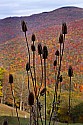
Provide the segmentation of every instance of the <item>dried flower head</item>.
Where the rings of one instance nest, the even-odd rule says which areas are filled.
[[[46,90],[46,88],[43,88],[40,92],[40,96],[43,96],[45,94]]]
[[[58,65],[57,64],[57,60],[54,61],[54,66]]]
[[[59,39],[59,43],[63,43],[63,34],[60,34]]]
[[[73,71],[72,66],[69,66],[68,72],[68,76],[71,77],[73,76]]]
[[[26,68],[27,73],[30,69],[30,65],[27,61]]]
[[[67,34],[67,27],[66,23],[63,23],[62,26],[62,32],[63,34]]]
[[[47,47],[45,45],[43,48],[43,59],[47,59],[48,53]]]
[[[27,27],[25,22],[23,20],[21,23],[22,27],[22,31],[25,32],[27,31]]]
[[[34,51],[36,50],[34,45],[32,43],[31,48],[31,50]]]
[[[38,54],[41,55],[42,53],[42,46],[40,42],[38,45]]]
[[[56,56],[59,56],[59,52],[58,49],[55,53]]]
[[[34,96],[33,92],[30,92],[29,95],[28,99],[28,103],[30,106],[34,105]]]
[[[8,120],[6,119],[4,119],[3,125],[8,125]]]
[[[41,110],[42,106],[41,102],[38,102],[38,104],[39,112]]]
[[[12,84],[13,82],[13,75],[11,74],[9,74],[9,83]]]
[[[33,43],[35,40],[35,36],[36,35],[32,34],[32,39]]]

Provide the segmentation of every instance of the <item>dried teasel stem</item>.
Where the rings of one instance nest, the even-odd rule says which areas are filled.
[[[31,69],[29,62],[27,62],[26,67],[27,74],[28,76],[28,80],[29,78],[29,73],[28,72],[30,71],[31,76],[33,84],[33,88],[34,86],[34,80]],[[29,81],[28,84],[28,88],[30,91],[29,85]],[[34,87],[34,89],[35,89],[35,88]]]
[[[28,79],[28,86],[27,84],[28,90],[29,95],[30,93],[30,85],[29,74],[30,66],[27,62],[26,67]],[[32,124],[32,117],[31,108],[33,107],[30,107],[30,119],[29,117],[30,121],[30,125]],[[27,97],[28,97],[28,96],[27,95]],[[28,100],[28,99],[27,98],[27,100]]]
[[[49,125],[51,124],[51,121],[53,113],[56,107],[57,94],[57,85],[55,84],[55,89],[53,101],[52,105],[52,109],[49,122]],[[56,83],[56,71],[55,73],[55,81]]]
[[[70,116],[71,106],[71,78],[73,75],[73,71],[72,66],[69,66],[68,73],[69,78],[70,77],[69,90],[69,114]]]
[[[24,31],[26,42],[28,51],[29,57],[29,65],[30,63],[30,52],[28,42],[26,34],[27,31],[27,27],[25,21],[22,21],[21,23],[23,33]]]
[[[9,74],[9,81],[11,89],[12,95],[14,102],[14,106],[15,104],[16,111],[18,122],[19,125],[20,125],[20,120],[19,119],[17,107],[15,98],[12,87],[13,79],[13,75],[11,74]]]
[[[32,48],[33,56],[33,65],[34,75],[34,79],[35,83],[34,90],[36,99],[36,103],[37,113],[37,125],[38,125],[38,104],[37,106],[38,101],[37,103],[38,100],[36,96],[37,96],[37,95],[36,91],[37,93],[36,88],[36,70],[35,57],[35,49],[36,51],[35,47],[35,43],[34,43],[36,39],[35,34],[32,34],[32,41],[33,43],[31,47]]]
[[[44,59],[44,78],[45,90],[46,88],[46,59]],[[45,92],[45,125],[46,125],[46,90]]]
[[[43,80],[43,68],[42,55],[43,52],[41,43],[39,43],[38,46],[38,53],[40,57],[41,65],[41,69],[42,75],[41,80],[41,84],[38,90],[38,95],[36,99],[37,99],[37,108],[38,112],[41,122],[42,125],[43,125],[43,121],[41,116],[41,112],[39,104],[39,93],[41,96],[40,92],[41,94],[40,90],[42,86]]]
[[[38,53],[40,57],[41,65],[41,70],[42,74],[41,77],[42,75],[41,80],[41,84],[39,88],[38,95],[39,97],[39,93],[42,86],[43,80],[43,65],[42,58],[42,54],[43,52],[41,43],[39,43],[38,46]]]
[[[62,78],[62,74],[60,77],[60,94],[61,92],[61,86]]]
[[[46,46],[44,46],[43,49],[43,53],[44,65],[44,80],[45,90],[46,88],[46,60],[48,55],[48,51]],[[45,92],[45,125],[46,125],[46,90]]]
[[[29,92],[28,101],[28,103],[30,107],[30,125],[31,125],[32,121],[31,120],[31,114],[33,114],[34,124],[36,125],[36,121],[35,116],[33,109],[34,101],[34,96],[33,92]]]
[[[60,55],[60,60],[58,64],[59,64],[59,67],[57,73],[57,77],[55,83],[55,87],[56,99],[56,103],[55,100],[55,95],[54,98],[53,103],[54,105],[54,101],[56,104],[57,100],[57,93],[59,81],[61,68],[62,56],[63,56],[64,48],[65,34],[67,34],[67,28],[66,23],[63,23],[62,26],[62,34],[60,35],[59,39],[60,47],[60,54],[59,54],[58,49],[55,54],[56,56],[56,61],[57,59],[57,55],[59,58],[59,55]],[[54,106],[53,106],[51,115],[50,119],[49,124],[50,125],[52,116],[54,110]],[[61,48],[61,44],[63,44],[63,48]],[[64,34],[64,41],[63,39],[63,35],[61,35]],[[62,49],[62,54],[61,52]]]
[[[56,64],[57,67],[56,67],[58,70],[59,62],[59,56],[60,54],[58,48],[55,53],[56,57],[57,66]]]
[[[62,57],[63,55],[64,47],[65,37],[66,33],[67,35],[67,26],[65,22],[63,23],[62,24],[62,34],[64,34],[63,46],[62,53]]]
[[[35,42],[34,44],[36,37],[35,39],[35,35],[33,33],[32,35],[32,41],[33,43],[31,47],[32,48],[33,56],[33,65],[34,75],[35,87],[36,89],[36,75],[35,62]]]
[[[30,65],[27,61],[26,68],[28,79],[28,87],[27,85],[28,89],[28,90],[30,94],[30,85],[29,81],[30,83],[29,78],[29,73],[30,69]]]
[[[30,106],[34,105],[34,96],[33,92],[30,92],[28,98],[28,103]]]
[[[27,30],[27,27],[25,21],[22,21],[21,26],[22,24],[22,30],[25,34],[25,38],[27,46],[28,54],[29,58],[28,56],[28,62],[30,66],[30,51],[27,38],[26,34]],[[30,72],[33,84],[33,88],[34,86],[34,82],[33,73],[32,75],[31,66],[30,68]]]
[[[23,20],[21,24],[22,24],[22,30],[25,34],[26,44],[27,42],[28,55],[29,55],[28,59],[28,63],[29,65],[26,66],[26,68],[28,76],[29,77],[28,71],[30,71],[31,76],[33,84],[34,91],[35,93],[36,87],[36,78],[35,65],[35,48],[34,44],[35,40],[35,35],[33,33],[32,37],[32,41],[33,43],[31,47],[31,48],[34,54],[33,55],[33,62],[34,74],[34,78],[32,72],[30,65],[30,52],[30,51],[27,38],[26,34],[27,30],[27,27],[25,22]],[[28,84],[28,88],[30,92],[30,90],[29,83]],[[38,124],[38,120],[37,118],[37,122]],[[34,83],[35,83],[35,84],[34,85]],[[36,122],[35,123],[36,125]]]

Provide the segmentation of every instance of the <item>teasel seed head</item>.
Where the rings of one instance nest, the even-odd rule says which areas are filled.
[[[38,45],[38,54],[41,55],[42,53],[42,46],[40,42]]]
[[[58,49],[55,53],[56,56],[59,56],[59,52]]]
[[[60,82],[62,82],[63,78],[62,79],[62,74],[60,77]]]
[[[48,53],[47,47],[45,45],[43,48],[43,59],[47,59]]]
[[[67,26],[65,22],[62,24],[62,32],[63,34],[67,34]]]
[[[54,66],[57,66],[57,60],[54,61]]]
[[[13,82],[13,75],[11,74],[9,74],[9,83],[12,84]]]
[[[71,65],[70,64],[68,71],[68,76],[71,77],[73,76],[73,70]]]
[[[31,50],[34,51],[36,51],[35,47],[36,46],[32,44],[31,46]]]
[[[59,43],[62,44],[63,42],[63,34],[60,34],[59,39]]]
[[[40,92],[40,96],[43,96],[45,94],[46,90],[46,88],[43,88]]]
[[[41,108],[42,110],[42,105],[39,101],[38,104],[37,104],[40,112]]]
[[[32,39],[33,43],[35,40],[35,36],[36,35],[32,34]]]
[[[25,32],[27,31],[27,27],[25,22],[23,20],[21,23],[22,27],[22,31]]]
[[[30,69],[30,65],[27,61],[26,68],[27,73]]]
[[[34,96],[33,92],[30,92],[29,95],[28,99],[28,103],[30,106],[34,105]]]

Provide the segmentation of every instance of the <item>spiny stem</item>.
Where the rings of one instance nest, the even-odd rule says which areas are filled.
[[[69,115],[70,115],[71,103],[71,78],[70,76],[70,80],[69,89]]]
[[[45,90],[46,88],[46,59],[44,59],[44,80]],[[46,125],[46,90],[45,92],[45,125]]]
[[[51,114],[49,124],[50,125],[52,116],[54,109],[55,97],[55,93],[56,95],[56,103],[57,101],[57,93],[59,80],[61,68],[62,56],[63,56],[64,48],[65,35],[64,33],[64,39],[63,43],[62,54],[61,53],[61,43],[60,46],[60,59],[59,63],[61,63],[59,65],[58,72],[55,84],[55,90],[53,103],[52,113]],[[56,65],[56,69],[57,71],[57,67]],[[57,56],[56,59],[57,61]],[[56,105],[56,104],[55,103],[55,105]],[[56,108],[57,108],[57,107],[56,106]]]
[[[36,75],[35,62],[35,51],[33,51],[33,65],[34,75],[35,87],[36,89]],[[34,42],[33,40],[33,44],[34,46]]]
[[[64,35],[63,46],[62,52],[62,56],[63,56],[64,48],[65,37],[65,33]]]
[[[26,33],[25,31],[25,36],[27,47],[29,56],[28,60],[29,58],[29,65],[30,63],[30,52],[28,43]],[[31,67],[30,68],[30,72],[33,84],[33,88],[34,86],[34,79],[32,74]],[[35,90],[35,89],[34,88],[34,90]]]
[[[26,33],[25,31],[25,37],[27,46],[29,57],[29,65],[30,63],[30,52],[28,43]]]
[[[41,80],[41,84],[38,91],[38,95],[39,97],[39,93],[42,86],[43,80],[43,65],[42,60],[42,56],[40,54],[41,66],[42,75]]]
[[[14,100],[14,104],[16,108],[16,112],[18,121],[18,124],[20,125],[20,121],[18,115],[18,109],[17,111],[16,101],[13,93],[12,84],[10,84],[11,88],[12,96]]]

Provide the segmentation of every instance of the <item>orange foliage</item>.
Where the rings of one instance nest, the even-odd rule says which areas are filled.
[[[79,88],[80,92],[83,92],[83,85],[79,85]]]
[[[80,85],[76,83],[74,85],[74,90],[80,89],[78,90],[81,92],[83,92],[83,85]]]

